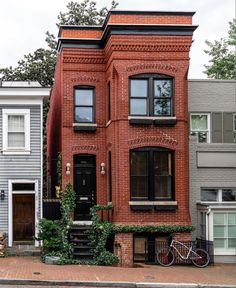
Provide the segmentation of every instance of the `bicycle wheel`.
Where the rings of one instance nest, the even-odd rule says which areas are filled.
[[[191,259],[193,264],[197,267],[198,267],[202,268],[207,266],[209,264],[210,260],[210,258],[208,252],[203,249],[197,249],[194,251],[197,255],[192,259]]]
[[[157,262],[161,265],[166,267],[171,266],[174,262],[175,258],[173,253],[169,247],[168,248],[164,248],[159,251],[158,250],[157,257]]]

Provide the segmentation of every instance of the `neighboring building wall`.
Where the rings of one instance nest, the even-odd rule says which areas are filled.
[[[29,106],[27,105],[0,105],[0,147],[2,147],[2,109],[30,109],[30,147],[31,151],[30,155],[0,155],[0,182],[1,190],[4,190],[6,195],[4,200],[0,202],[0,230],[7,232],[8,230],[8,180],[24,179],[25,180],[38,180],[38,198],[41,199],[41,164],[41,122],[40,105]],[[40,220],[41,201],[39,201],[38,212],[38,217]]]
[[[62,115],[61,114],[61,85],[61,61],[59,57],[58,58],[55,70],[56,71],[54,76],[55,78],[55,82],[57,85],[53,87],[52,92],[50,99],[50,108],[47,117],[46,129],[47,139],[47,164],[46,162],[47,170],[47,198],[56,198],[55,191],[55,186],[58,185],[57,172],[57,165],[58,155],[61,151],[61,119]]]
[[[190,155],[189,159],[190,167],[190,210],[192,222],[197,228],[193,235],[194,237],[201,236],[200,222],[201,222],[199,209],[197,209],[197,203],[200,203],[201,199],[201,188],[236,188],[236,143],[212,143],[212,136],[210,139],[210,143],[198,143],[197,137],[193,136],[190,136]],[[193,112],[210,113],[211,118],[210,125],[212,127],[212,112],[230,112],[235,113],[236,109],[236,81],[218,80],[189,80],[189,113]],[[216,256],[216,261],[235,261],[236,257],[224,257]],[[232,211],[235,209],[232,203],[223,203],[222,211],[226,205],[227,206],[226,210]],[[215,162],[215,167],[211,164],[209,162]],[[212,235],[205,235],[208,237],[212,237]],[[222,205],[218,203],[217,206]],[[212,135],[212,128],[211,131],[211,137]],[[205,153],[210,152],[211,154]]]

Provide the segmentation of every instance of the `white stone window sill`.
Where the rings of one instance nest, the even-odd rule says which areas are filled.
[[[3,150],[2,153],[4,155],[30,155],[31,153],[31,151],[29,150]]]
[[[147,205],[147,206],[151,205],[155,206],[156,205],[164,205],[162,206],[176,205],[176,206],[178,205],[177,201],[131,201],[130,200],[129,205],[134,205],[139,206],[137,205],[143,206]]]
[[[176,120],[176,117],[170,116],[155,116],[157,117],[149,116],[128,116],[128,120],[136,119],[145,120]]]
[[[73,123],[72,126],[75,127],[82,127],[80,126],[89,127],[97,127],[97,124],[95,123]]]

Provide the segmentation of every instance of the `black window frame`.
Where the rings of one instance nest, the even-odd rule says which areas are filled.
[[[95,87],[93,86],[83,85],[79,85],[81,86],[75,86],[74,89],[74,123],[85,124],[92,124],[96,123],[95,117],[96,113],[95,92]],[[78,90],[92,90],[92,95],[93,105],[76,105],[76,91]],[[92,108],[92,121],[76,121],[76,108],[78,108],[79,107],[85,107]]]
[[[134,75],[129,77],[129,114],[130,116],[151,117],[173,117],[174,115],[174,77],[162,74],[155,74],[151,73],[153,74],[144,74]],[[154,81],[156,80],[171,80],[171,97],[155,97],[155,92]],[[131,96],[131,81],[133,80],[146,80],[148,81],[147,90],[147,97],[139,97]],[[168,99],[166,98],[170,99],[170,114],[166,115],[166,114],[155,115],[154,112],[154,99],[164,99],[163,98]],[[134,99],[147,99],[146,102],[147,100],[146,114],[131,114],[131,100]]]
[[[175,160],[175,155],[174,151],[167,148],[161,147],[140,147],[142,148],[137,148],[130,150],[130,157],[129,161],[130,165],[130,197],[131,201],[175,201],[175,167],[175,163],[174,158]],[[131,174],[131,162],[132,152],[147,152],[148,154],[148,194],[146,198],[134,197],[132,195],[132,184],[131,177],[138,177]],[[154,164],[154,153],[167,153],[171,155],[171,195],[170,197],[162,198],[155,197],[155,183]]]

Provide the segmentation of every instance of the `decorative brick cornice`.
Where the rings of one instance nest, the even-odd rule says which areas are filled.
[[[154,52],[188,52],[190,49],[191,45],[189,44],[178,45],[172,44],[145,44],[147,45],[141,44],[112,44],[112,50],[127,51]]]
[[[143,64],[138,64],[130,66],[129,66],[125,69],[129,72],[133,72],[141,70],[151,70],[151,69],[164,71],[176,73],[178,70],[178,68],[174,66],[169,64],[160,63],[154,64],[156,63],[141,63]]]
[[[76,152],[87,151],[93,151],[95,152],[99,150],[98,146],[96,145],[82,145],[78,146],[72,146],[72,152]]]
[[[105,59],[104,58],[90,57],[86,57],[72,56],[68,56],[67,58],[67,56],[63,58],[63,63],[67,63],[80,64],[103,64],[105,63]]]
[[[173,148],[177,146],[178,145],[178,141],[173,138],[165,133],[161,132],[159,133],[161,134],[154,136],[145,136],[128,140],[128,145],[131,146],[136,147],[140,145],[156,145],[172,147]]]

